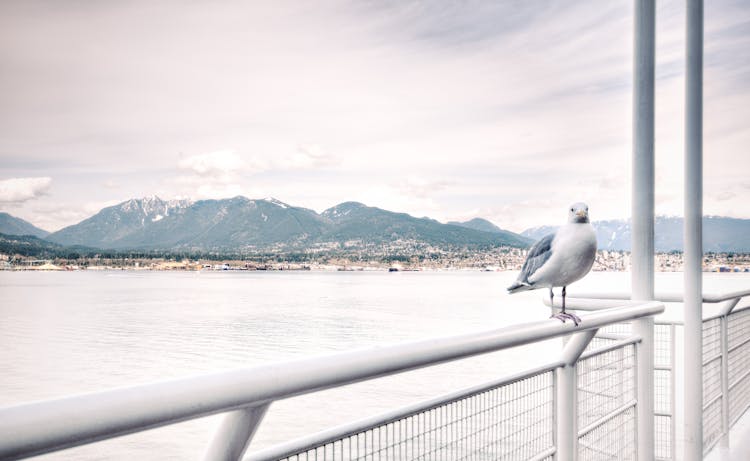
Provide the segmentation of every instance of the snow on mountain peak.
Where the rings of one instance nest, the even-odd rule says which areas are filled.
[[[176,209],[187,208],[191,206],[194,202],[194,200],[187,198],[176,198],[166,202],[168,209]]]
[[[131,199],[125,202],[120,205],[120,211],[127,213],[135,213],[141,215],[143,219],[148,218],[153,222],[159,221],[165,217],[170,215],[170,211],[177,209],[181,209],[189,207],[193,202],[188,199],[178,199],[167,201],[163,200],[156,195],[152,195],[138,199]]]
[[[290,207],[290,206],[272,197],[267,197],[263,199],[263,200],[270,203],[285,209]]]

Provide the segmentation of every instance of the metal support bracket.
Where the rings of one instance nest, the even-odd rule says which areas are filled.
[[[241,460],[251,440],[271,403],[265,403],[260,405],[244,408],[227,413],[208,449],[204,458],[207,461],[237,461]]]
[[[742,298],[739,297],[723,302],[720,308],[720,315],[722,316],[726,316],[730,314],[737,305],[741,299]]]

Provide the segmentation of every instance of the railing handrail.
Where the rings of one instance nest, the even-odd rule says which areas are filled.
[[[613,305],[622,307],[642,304],[642,301],[635,301],[630,299],[630,294],[625,292],[574,292],[567,297],[567,308],[582,311],[595,311],[612,307]],[[750,297],[750,289],[736,291],[707,294],[703,295],[703,302],[709,304],[725,303],[719,307],[718,312],[710,313],[705,312],[702,321],[706,321],[750,308],[750,304],[735,308],[743,298]],[[680,303],[685,301],[681,293],[656,293],[655,301],[668,303]],[[542,296],[542,302],[549,307],[560,308],[562,303],[558,296],[552,304],[548,296]],[[656,324],[663,324],[684,325],[683,321],[678,319],[657,319]]]
[[[565,366],[564,360],[556,360],[518,373],[514,373],[501,378],[497,379],[415,403],[379,414],[343,424],[263,449],[252,452],[245,457],[245,461],[265,461],[286,458],[300,452],[357,434],[369,428],[385,425],[442,406],[458,401],[469,396],[518,381]],[[638,341],[634,340],[631,344]]]
[[[301,452],[339,440],[361,432],[369,428],[386,425],[435,408],[459,401],[463,398],[529,378],[565,366],[566,362],[560,358],[523,371],[509,374],[503,377],[416,403],[392,410],[373,416],[344,424],[253,452],[244,458],[247,461],[266,461],[287,458]],[[584,352],[578,360],[582,360],[630,345],[639,343],[642,339],[636,335],[631,335],[623,339],[615,340],[610,344]],[[538,459],[545,459],[544,455]]]
[[[9,407],[0,409],[0,458],[15,459],[59,450],[201,417],[264,404],[277,400],[425,367],[598,328],[611,324],[659,314],[665,309],[661,303],[649,302],[644,304],[602,310],[583,316],[581,326],[550,319],[485,331],[404,343],[388,346],[326,355],[161,382]]]
[[[628,292],[569,292],[570,298],[609,300],[616,300],[629,301],[632,295]],[[718,303],[726,301],[750,296],[750,289],[729,292],[713,293],[703,292],[702,299],[704,303]],[[678,292],[656,292],[654,298],[655,301],[664,302],[672,302],[677,303],[684,302],[684,297],[682,293]]]

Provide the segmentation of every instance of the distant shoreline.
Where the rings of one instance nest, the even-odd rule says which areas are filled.
[[[182,273],[263,272],[326,272],[330,273],[337,272],[366,272],[370,273],[377,272],[393,273],[410,272],[493,272],[497,273],[510,272],[517,272],[517,269],[501,269],[470,267],[426,267],[412,268],[370,267],[318,266],[307,267],[279,267],[259,269],[233,268],[224,269],[202,268],[197,269],[177,268],[159,268],[124,266],[120,267],[104,266],[77,267],[61,266],[49,267],[17,266],[0,270],[0,272],[127,272],[150,273],[175,272]],[[750,266],[738,267],[729,268],[709,269],[704,268],[703,273],[724,273],[729,274],[750,273]],[[629,273],[625,270],[594,270],[591,272]],[[683,270],[657,270],[656,273],[681,273]]]
[[[477,251],[449,254],[405,254],[309,255],[300,255],[290,258],[282,254],[222,257],[218,255],[204,257],[169,255],[157,257],[98,255],[91,257],[76,258],[33,256],[0,253],[0,270],[71,270],[190,271],[387,271],[475,271],[492,272],[517,271],[521,269],[526,255],[526,250],[515,250]],[[750,253],[705,253],[703,260],[703,272],[750,272]],[[626,272],[630,266],[630,253],[599,250],[592,270],[599,272]],[[684,264],[682,252],[656,253],[654,266],[656,272],[681,272]]]

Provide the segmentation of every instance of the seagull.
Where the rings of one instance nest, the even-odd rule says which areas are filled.
[[[584,277],[591,269],[595,259],[597,247],[596,234],[589,221],[588,206],[583,203],[576,203],[570,206],[568,214],[568,223],[560,228],[554,233],[547,235],[534,244],[529,251],[517,280],[507,289],[510,294],[518,292],[543,288],[549,288],[551,304],[554,298],[553,287],[562,287],[562,309],[560,313],[554,314],[549,318],[556,318],[564,322],[569,318],[577,327],[581,320],[576,314],[566,313],[565,308],[566,286]]]

